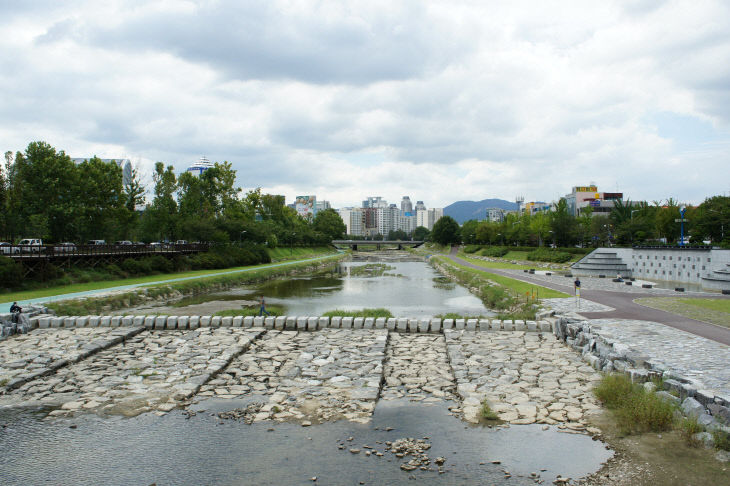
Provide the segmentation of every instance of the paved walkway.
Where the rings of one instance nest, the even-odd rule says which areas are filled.
[[[698,336],[653,322],[630,320],[602,319],[593,319],[589,322],[593,333],[628,345],[639,353],[648,357],[655,364],[662,363],[664,367],[703,385],[697,388],[710,390],[716,395],[730,397],[730,369],[727,365],[730,360],[730,347],[718,343]]]
[[[688,318],[660,310],[646,307],[635,303],[634,299],[640,296],[656,296],[657,292],[652,289],[641,289],[649,292],[643,292],[634,287],[630,292],[624,291],[614,291],[583,288],[581,292],[581,297],[586,300],[607,306],[615,310],[607,312],[580,312],[580,315],[590,319],[625,319],[637,321],[648,321],[660,323],[726,345],[730,346],[730,329]],[[497,274],[571,294],[573,293],[573,280],[560,276],[531,275],[517,270],[506,270],[481,267],[466,261],[456,256],[457,249],[453,248],[448,258],[457,263],[483,272]],[[715,298],[730,298],[726,296],[719,296],[715,294],[704,294],[693,293],[694,295],[711,296]],[[670,291],[673,296],[678,294]]]

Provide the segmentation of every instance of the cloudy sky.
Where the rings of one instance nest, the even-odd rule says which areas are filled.
[[[503,199],[554,200],[576,186],[595,182],[602,191],[621,191],[632,199],[658,200],[670,197],[699,204],[706,196],[730,193],[730,3],[722,0],[528,1],[278,1],[0,1],[0,150],[23,150],[32,140],[44,140],[74,156],[127,157],[136,162],[148,178],[155,160],[173,165],[179,172],[203,155],[214,161],[231,161],[241,187],[286,195],[288,203],[298,194],[314,194],[338,207],[359,204],[366,196],[379,195],[395,203],[405,194],[435,208],[459,200]]]

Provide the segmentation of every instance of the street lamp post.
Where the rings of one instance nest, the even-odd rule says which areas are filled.
[[[239,238],[239,247],[242,243],[242,241],[244,236],[247,231],[246,230],[242,230],[240,233]]]
[[[686,209],[686,205],[682,205],[679,207],[681,231],[680,240],[680,247],[684,247],[684,223],[685,219],[684,217]]]

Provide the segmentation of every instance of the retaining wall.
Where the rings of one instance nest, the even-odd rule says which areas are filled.
[[[592,332],[590,321],[582,321],[561,317],[555,321],[555,334],[569,345],[582,354],[584,360],[597,370],[605,372],[622,372],[630,376],[632,381],[641,383],[660,378],[666,391],[659,391],[666,399],[677,402],[684,409],[695,401],[702,407],[702,414],[713,416],[721,423],[730,424],[730,396],[719,395],[710,390],[704,389],[702,384],[662,365],[633,350],[625,343]]]
[[[395,318],[330,317],[314,316],[271,316],[267,317],[237,316],[187,316],[143,315],[111,316],[60,316],[42,315],[30,319],[32,329],[60,328],[119,327],[143,327],[149,329],[195,329],[201,327],[262,327],[272,329],[306,331],[330,328],[341,329],[386,329],[397,332],[420,333],[441,333],[446,330],[554,332],[554,319],[543,319],[534,321],[485,319]]]

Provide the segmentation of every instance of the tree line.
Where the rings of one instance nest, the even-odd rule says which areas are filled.
[[[442,244],[451,244],[461,242],[468,244],[519,246],[593,247],[615,245],[623,246],[642,245],[673,245],[679,242],[681,233],[680,216],[680,204],[674,199],[649,203],[618,200],[609,214],[593,214],[591,207],[583,208],[578,216],[572,216],[565,199],[561,198],[554,211],[531,214],[508,213],[503,222],[494,222],[469,220],[460,227],[452,218],[446,216],[437,221],[431,234],[431,239]],[[711,196],[696,207],[687,206],[684,215],[684,234],[691,245],[709,244],[730,247],[730,196]]]
[[[331,209],[319,212],[311,221],[301,218],[294,209],[286,206],[284,196],[263,194],[259,188],[245,193],[235,185],[236,173],[229,162],[218,163],[198,176],[188,172],[177,174],[173,166],[159,162],[155,163],[151,201],[146,202],[146,191],[135,169],[128,184],[123,184],[122,169],[113,163],[107,163],[95,157],[76,165],[68,155],[45,142],[39,141],[30,143],[24,152],[5,152],[5,168],[0,175],[0,232],[6,240],[16,241],[22,238],[41,238],[49,242],[75,241],[80,242],[95,239],[140,241],[144,242],[181,240],[223,243],[241,242],[263,244],[273,247],[280,245],[308,245],[325,244],[344,235],[346,228],[337,212]]]

